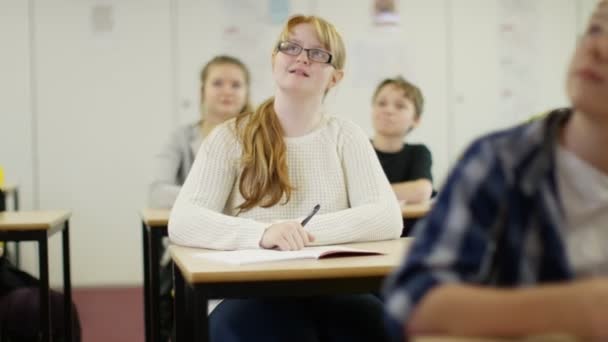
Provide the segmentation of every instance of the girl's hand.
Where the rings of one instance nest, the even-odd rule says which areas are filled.
[[[264,233],[260,242],[260,247],[268,249],[277,248],[283,251],[289,251],[300,250],[314,241],[314,236],[305,230],[299,222],[291,221],[276,223],[267,228]]]

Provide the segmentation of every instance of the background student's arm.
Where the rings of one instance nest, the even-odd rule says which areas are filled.
[[[426,201],[430,199],[433,192],[432,177],[431,171],[432,161],[431,153],[425,145],[414,145],[413,155],[408,176],[412,180],[390,184],[391,185],[399,200],[403,200],[407,203],[418,203]]]
[[[490,337],[534,335],[552,333],[566,334],[594,340],[608,337],[608,279],[603,278],[575,282],[566,284],[548,285],[533,288],[511,289],[497,289],[467,285],[446,285],[435,288],[420,303],[407,327],[408,334],[439,334],[455,336],[485,336]]]
[[[168,230],[171,241],[181,245],[223,250],[260,248],[259,243],[265,229],[268,225],[254,220],[226,215],[222,213],[237,179],[238,144],[229,122],[215,128],[202,144],[191,170],[179,194],[171,213]]]
[[[179,169],[182,163],[183,148],[179,145],[180,138],[178,134],[185,134],[181,129],[172,134],[171,139],[165,144],[160,152],[154,158],[153,172],[153,177],[149,187],[149,207],[154,208],[168,208],[172,207],[179,193],[181,186],[178,182],[178,177]]]
[[[419,203],[427,201],[430,199],[433,191],[432,184],[428,179],[417,179],[417,180],[394,183],[391,185],[398,199],[406,202],[404,203]]]
[[[400,209],[395,196],[386,178],[376,155],[364,132],[357,126],[350,122],[344,122],[338,141],[338,152],[342,158],[342,167],[345,177],[347,193],[351,208],[327,214],[317,214],[305,228],[315,237],[315,244],[333,244],[350,242],[394,239],[400,236],[402,228],[402,221]]]

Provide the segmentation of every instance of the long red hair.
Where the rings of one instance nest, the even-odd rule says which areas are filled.
[[[246,211],[256,206],[267,208],[279,203],[284,197],[284,204],[288,202],[294,188],[290,182],[287,161],[286,145],[283,136],[284,132],[274,109],[274,98],[269,98],[257,107],[253,114],[243,113],[237,116],[236,122],[237,132],[243,147],[242,160],[242,171],[239,186],[240,192],[245,201],[236,208],[242,211]],[[284,27],[274,48],[273,55],[277,53],[278,42],[289,39],[290,33],[297,24],[308,23],[313,25],[319,40],[326,49],[331,52],[333,56],[331,64],[338,70],[342,70],[345,62],[345,48],[342,38],[333,25],[319,17],[297,15],[290,18]]]

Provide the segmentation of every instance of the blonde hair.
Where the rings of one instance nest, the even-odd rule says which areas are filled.
[[[244,63],[240,60],[234,57],[226,55],[218,55],[211,59],[203,68],[200,73],[201,93],[201,97],[200,104],[202,108],[204,104],[204,100],[205,84],[209,76],[210,70],[213,66],[220,65],[233,65],[239,68],[242,72],[244,76],[247,93],[245,102],[239,113],[251,112],[253,108],[250,101],[250,73],[248,69]]]
[[[417,86],[400,76],[396,76],[398,77],[384,79],[377,87],[372,97],[372,101],[375,101],[379,93],[384,87],[388,85],[392,85],[404,91],[404,97],[412,101],[414,105],[415,109],[416,117],[419,118],[423,112],[424,102],[424,98],[421,91]]]
[[[283,136],[283,130],[274,108],[274,97],[265,100],[251,115],[244,114],[238,115],[236,121],[237,131],[243,147],[243,151],[241,160],[242,166],[239,189],[245,201],[236,208],[241,211],[246,211],[256,206],[266,208],[276,205],[285,196],[285,204],[290,200],[291,192],[295,189],[291,184],[288,171],[286,145]],[[345,62],[345,48],[342,38],[333,25],[320,17],[297,15],[290,18],[285,25],[274,47],[273,56],[277,53],[278,43],[288,39],[295,26],[305,23],[313,26],[320,42],[332,55],[331,65],[338,70],[343,70]]]

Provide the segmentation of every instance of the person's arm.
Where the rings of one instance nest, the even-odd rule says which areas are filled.
[[[338,139],[338,153],[342,159],[342,167],[345,177],[346,187],[350,208],[336,212],[316,215],[314,219],[309,222],[306,228],[315,238],[315,244],[321,245],[354,242],[385,240],[399,238],[402,230],[402,219],[398,202],[385,176],[372,146],[362,130],[352,122],[344,121]]]
[[[415,179],[417,180],[395,183],[391,184],[392,188],[396,195],[399,200],[405,201],[405,203],[419,203],[423,202],[428,201],[431,197],[433,190],[432,184],[430,180],[426,179]]]
[[[215,128],[212,132],[204,141],[196,157],[195,161],[172,209],[168,229],[169,236],[172,242],[187,246],[227,250],[260,248],[259,244],[264,231],[270,225],[253,220],[223,214],[223,210],[237,180],[239,152],[239,145],[233,130],[234,123],[230,121]]]
[[[412,150],[411,165],[408,166],[408,174],[406,175],[408,180],[401,182],[391,184],[394,192],[396,193],[398,199],[410,203],[418,203],[426,201],[430,199],[433,192],[432,177],[431,171],[432,163],[431,151],[425,145],[410,145]]]
[[[155,156],[153,166],[153,175],[149,187],[149,193],[148,206],[151,208],[172,208],[182,185],[178,183],[178,174],[181,163],[182,163],[183,147],[180,147],[180,139],[183,139],[184,130],[180,129],[173,133],[169,141],[165,144],[160,152]],[[184,147],[189,148],[189,146]]]
[[[443,285],[432,290],[422,301],[415,311],[406,328],[406,334],[413,335],[437,334],[455,336],[512,337],[553,333],[557,333],[587,338],[608,338],[608,279],[595,279],[564,284],[548,285],[533,288],[511,289],[497,289],[467,285]]]

